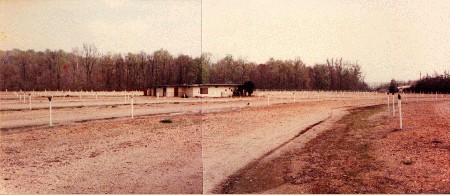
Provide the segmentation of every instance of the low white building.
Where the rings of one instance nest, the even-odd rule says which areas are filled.
[[[397,87],[400,93],[407,92],[409,92],[411,87],[412,86],[399,86],[401,87]]]
[[[171,97],[229,97],[233,96],[233,92],[237,90],[239,84],[193,84],[189,85],[164,85],[148,88],[144,91],[144,95],[148,96]]]

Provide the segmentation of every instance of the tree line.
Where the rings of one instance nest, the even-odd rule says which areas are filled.
[[[433,93],[437,92],[444,93],[450,93],[450,74],[446,72],[445,71],[443,75],[436,74],[432,77],[427,75],[426,77],[422,78],[416,82],[415,83],[415,84],[411,86],[411,91],[417,93],[423,92],[426,93]]]
[[[241,83],[247,80],[253,81],[258,89],[304,90],[367,90],[368,87],[363,78],[360,66],[356,63],[344,62],[342,58],[338,59],[327,59],[325,64],[315,64],[312,66],[308,66],[299,59],[293,60],[276,60],[272,58],[263,64],[257,64],[240,59],[235,60],[231,55],[229,55],[215,63],[209,63],[209,81],[212,83]]]
[[[69,52],[61,50],[53,50],[38,51],[30,50],[24,51],[16,49],[5,51],[0,51],[0,90],[7,90],[109,90],[141,90],[147,87],[161,85],[221,83],[235,83],[240,84],[250,80],[254,82],[257,89],[300,90],[364,90],[368,88],[363,78],[360,66],[356,63],[344,62],[342,58],[334,59],[327,59],[325,63],[308,66],[299,59],[293,60],[276,60],[272,58],[265,63],[258,64],[241,59],[235,59],[230,54],[216,62],[212,62],[209,54],[205,53],[197,57],[193,57],[181,54],[176,57],[163,49],[150,53],[145,52],[121,54],[114,53],[100,54],[94,45],[84,44],[81,49],[76,48]]]

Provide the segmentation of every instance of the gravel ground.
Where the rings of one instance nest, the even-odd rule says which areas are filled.
[[[298,94],[292,93],[270,92],[270,106],[267,106],[267,97],[262,93],[252,98],[176,99],[170,98],[157,100],[145,97],[136,97],[135,119],[131,119],[130,106],[119,102],[102,100],[92,105],[79,106],[80,102],[70,101],[57,105],[61,108],[54,109],[54,127],[48,127],[48,109],[26,110],[26,104],[14,111],[15,104],[24,104],[4,97],[5,93],[0,93],[2,110],[0,109],[1,118],[0,193],[212,193],[219,192],[230,179],[256,162],[268,162],[295,148],[301,148],[327,128],[331,128],[349,109],[386,103],[385,96],[364,94],[353,97],[351,93],[335,95],[326,93],[318,99],[307,92]],[[447,102],[441,102],[435,111],[448,116],[449,111]],[[440,147],[446,147],[448,138],[440,138],[431,142]],[[407,117],[415,104],[403,106]],[[171,118],[174,123],[166,124],[158,122],[165,118]],[[290,191],[277,191],[276,186],[268,185],[278,193],[285,193]],[[428,109],[427,103],[415,103]],[[419,128],[422,122],[417,122],[415,127]],[[442,124],[447,130],[448,137],[448,124]],[[405,126],[411,123],[405,118]],[[304,131],[313,126],[312,130]],[[395,124],[394,118],[391,125]]]
[[[63,125],[55,127],[42,127],[26,128],[19,132],[2,132],[1,136],[0,175],[0,193],[202,193],[202,173],[200,115],[187,115],[172,117],[173,123],[165,124],[159,122],[164,116],[140,118],[134,120],[122,119]]]
[[[278,194],[291,193],[368,193],[372,194],[399,193],[450,193],[450,166],[449,162],[450,156],[450,101],[406,104],[402,109],[404,128],[400,131],[398,118],[392,116],[391,112],[386,112],[385,106],[360,109],[353,109],[351,114],[344,117],[328,129],[306,144],[300,143],[294,143],[280,154],[270,159],[263,159],[235,175],[224,185],[219,188],[221,193],[274,193]]]

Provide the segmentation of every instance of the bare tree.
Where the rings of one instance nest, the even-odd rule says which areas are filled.
[[[93,85],[92,82],[92,78],[94,66],[96,62],[97,53],[97,49],[94,44],[90,44],[90,45],[85,43],[84,45],[83,43],[82,57],[83,55],[83,64],[86,71],[86,85],[87,89],[92,89]]]

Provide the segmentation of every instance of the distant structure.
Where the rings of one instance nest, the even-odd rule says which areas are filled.
[[[401,87],[397,87],[400,94],[401,93],[406,92],[410,92],[410,90],[411,86],[399,86]]]
[[[189,85],[161,85],[154,87],[150,87],[144,90],[144,96],[172,97],[182,97],[186,98],[191,97],[232,97],[235,92],[241,84],[191,84]]]

